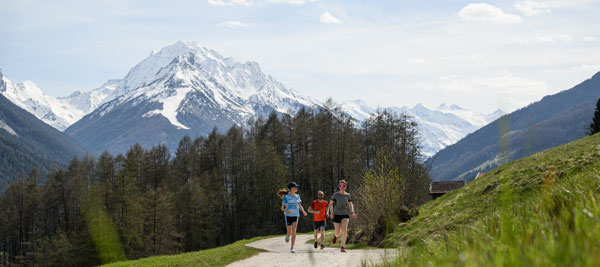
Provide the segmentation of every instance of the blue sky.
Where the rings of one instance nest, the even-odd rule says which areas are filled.
[[[241,61],[257,61],[265,71],[292,88],[319,100],[332,97],[338,102],[360,98],[374,106],[412,106],[419,102],[434,107],[443,102],[456,104],[483,112],[490,112],[498,108],[508,111],[521,107],[544,96],[572,87],[600,70],[600,0],[524,0],[479,2],[469,1],[418,1],[242,0],[148,1],[1,1],[0,15],[3,19],[0,29],[0,64],[6,77],[16,82],[32,80],[48,95],[63,96],[77,90],[85,91],[99,86],[109,79],[124,77],[129,69],[155,50],[181,40],[194,40],[227,56],[231,56]]]

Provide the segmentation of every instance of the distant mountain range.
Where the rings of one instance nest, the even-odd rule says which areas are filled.
[[[110,80],[99,88],[86,92],[77,91],[66,97],[61,97],[57,98],[44,94],[33,81],[25,81],[21,83],[13,83],[8,79],[2,75],[2,71],[0,68],[0,93],[18,106],[28,111],[44,122],[57,129],[63,131],[68,127],[86,115],[94,110],[102,104],[115,98],[116,94],[115,90],[116,86],[120,80]]]
[[[50,170],[52,166],[61,167],[65,167],[75,156],[80,157],[85,155],[86,151],[84,147],[71,137],[61,132],[41,121],[27,111],[19,107],[14,104],[4,96],[0,94],[0,194],[2,194],[4,187],[17,177],[20,172],[27,174],[34,167],[38,168],[43,175]],[[4,89],[6,84],[0,82],[0,90]]]
[[[302,107],[321,107],[320,102],[304,96],[282,84],[263,72],[257,62],[238,62],[232,58],[226,58],[214,51],[200,46],[196,42],[179,42],[153,52],[145,59],[129,71],[123,79],[114,79],[93,90],[85,92],[77,91],[68,96],[56,98],[45,94],[32,82],[14,83],[2,76],[6,89],[0,93],[48,124],[74,137],[96,154],[106,150],[113,152],[123,152],[131,145],[138,142],[145,146],[150,146],[165,143],[173,150],[182,136],[186,134],[192,136],[207,135],[215,126],[223,132],[233,125],[245,125],[249,118],[261,116],[266,117],[273,111],[280,113],[294,112]],[[427,108],[419,104],[412,108],[390,106],[389,110],[406,113],[414,117],[420,128],[424,156],[431,156],[440,149],[454,142],[503,114],[501,111],[486,115],[464,109],[454,105],[442,105],[437,108]],[[377,110],[358,100],[343,103],[343,110],[361,121]]]
[[[279,114],[293,112],[303,107],[321,107],[322,103],[302,95],[265,74],[256,62],[240,62],[194,43],[182,41],[155,51],[129,71],[123,79],[110,80],[100,87],[87,92],[76,92],[66,97],[55,98],[44,94],[33,82],[13,83],[0,74],[0,93],[19,106],[27,110],[43,121],[73,137],[95,154],[106,150],[113,153],[126,151],[132,144],[139,143],[146,147],[164,143],[173,151],[183,135],[207,136],[215,127],[224,132],[233,125],[245,125],[250,118],[265,117],[274,112]],[[500,109],[488,115],[472,111],[454,105],[443,105],[433,108],[418,104],[413,107],[388,107],[384,109],[412,116],[419,126],[423,155],[433,157],[427,161],[432,167],[431,175],[436,180],[470,179],[479,171],[485,171],[510,159],[515,159],[583,136],[589,113],[600,89],[586,84],[596,84],[598,74],[591,79],[572,89],[543,99],[539,102],[512,113],[503,122],[509,122],[508,134],[503,132],[497,119],[505,114]],[[342,109],[360,122],[378,110],[357,100],[342,103]],[[498,156],[503,148],[497,144],[503,140],[510,140],[506,155]]]
[[[544,97],[539,101],[506,115],[470,134],[456,143],[441,150],[426,162],[431,166],[431,175],[434,180],[472,180],[478,172],[485,172],[511,161],[525,157],[537,152],[576,140],[585,136],[594,113],[595,105],[600,95],[600,73],[568,90]]]
[[[489,114],[484,114],[468,110],[455,105],[450,105],[442,104],[436,108],[427,108],[421,104],[417,104],[412,108],[404,107],[393,107],[379,108],[412,116],[418,127],[420,134],[423,155],[429,157],[433,155],[441,149],[456,142],[476,130],[502,116],[505,112],[498,110]],[[342,108],[345,112],[351,115],[359,121],[363,121],[378,109],[369,106],[361,100],[356,100],[342,103]]]

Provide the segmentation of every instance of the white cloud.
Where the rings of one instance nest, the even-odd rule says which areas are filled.
[[[324,23],[339,24],[341,24],[341,21],[337,18],[335,17],[330,13],[326,11],[320,17],[320,21]]]
[[[557,37],[560,41],[565,42],[571,42],[573,41],[573,37],[569,35],[565,34],[562,34]]]
[[[600,38],[599,38],[595,36],[583,36],[581,37],[583,41],[592,42],[600,41]]]
[[[600,64],[581,64],[583,65],[576,66],[571,69],[573,69],[579,71],[593,71],[595,72],[600,71]]]
[[[316,0],[267,0],[267,2],[274,3],[282,3],[296,5],[300,5],[305,4],[311,2],[316,2]]]
[[[527,16],[534,16],[546,13],[550,13],[552,5],[549,4],[545,2],[534,0],[523,0],[517,2],[514,7],[518,10],[522,12]]]
[[[232,6],[239,5],[248,6],[252,4],[252,2],[248,0],[207,0],[208,4],[222,6]]]
[[[484,3],[471,3],[460,10],[458,14],[462,19],[466,21],[485,22],[489,22],[503,24],[511,24],[520,23],[523,21],[521,17],[517,15],[504,13],[500,8]]]
[[[534,42],[543,43],[548,43],[555,42],[555,39],[551,36],[543,35],[545,36],[534,36],[533,39]]]
[[[236,21],[225,21],[227,22],[222,22],[216,25],[216,26],[221,27],[226,27],[232,29],[246,29],[252,27],[253,25],[247,23]]]
[[[512,39],[514,43],[528,44],[531,43],[553,43],[558,42],[569,43],[574,41],[575,39],[570,35],[566,34],[563,34],[554,36],[548,35],[539,35],[530,37],[520,38],[514,38]],[[585,38],[582,37],[583,40],[586,41]]]

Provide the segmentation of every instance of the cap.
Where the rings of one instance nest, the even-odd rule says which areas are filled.
[[[299,186],[298,184],[294,182],[290,182],[287,187],[289,188],[287,189],[291,189],[293,187],[299,187]]]

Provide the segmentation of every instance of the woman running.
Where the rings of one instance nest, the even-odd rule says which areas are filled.
[[[291,245],[290,252],[295,253],[294,247],[296,238],[296,233],[298,221],[299,221],[300,211],[302,211],[303,215],[307,217],[307,213],[304,210],[301,204],[301,200],[300,196],[296,193],[298,189],[299,185],[294,182],[288,184],[288,190],[281,190],[277,193],[281,197],[283,194],[282,200],[282,204],[281,209],[285,214],[286,223],[287,229],[287,234],[285,238],[286,243],[289,242],[291,235]]]
[[[334,222],[335,234],[332,242],[334,245],[341,233],[341,252],[346,252],[345,247],[347,236],[347,230],[349,222],[350,214],[354,218],[356,217],[350,194],[346,192],[347,184],[345,180],[340,180],[338,185],[339,191],[333,194],[329,203],[329,213]]]
[[[321,234],[320,239],[320,248],[324,250],[324,240],[326,224],[326,219],[329,213],[327,211],[328,201],[323,200],[325,194],[321,191],[318,191],[317,200],[314,200],[310,205],[308,212],[314,214],[313,217],[314,241],[314,248],[316,249],[318,245],[318,232],[320,231]]]

